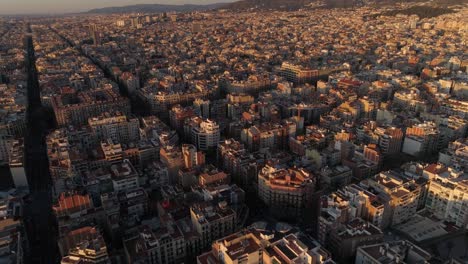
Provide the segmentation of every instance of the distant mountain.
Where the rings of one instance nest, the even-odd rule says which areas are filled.
[[[264,10],[270,10],[268,9],[277,10],[296,10],[302,8],[308,4],[318,1],[316,0],[242,0],[233,3],[227,4],[221,7],[222,9],[237,10],[257,9]]]
[[[434,4],[458,4],[467,3],[468,0],[242,0],[221,6],[222,9],[237,10],[247,10],[251,9],[262,10],[295,10],[303,8],[313,3],[321,3],[323,8],[350,8],[371,5],[391,5],[410,2],[430,2]]]
[[[218,4],[200,5],[194,5],[190,4],[182,5],[173,5],[151,4],[142,4],[125,6],[117,7],[109,7],[94,9],[87,11],[86,13],[100,14],[123,13],[153,13],[176,12],[187,12],[208,10],[215,9],[219,8],[227,4],[225,3],[216,3]]]

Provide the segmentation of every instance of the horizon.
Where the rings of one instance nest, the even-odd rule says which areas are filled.
[[[0,16],[36,15],[60,15],[64,14],[85,12],[94,9],[113,7],[119,7],[144,4],[176,5],[184,5],[188,4],[199,5],[205,5],[219,3],[227,3],[237,1],[235,0],[159,0],[155,1],[147,0],[101,0],[97,1],[93,0],[83,0],[78,2],[70,0],[44,0],[40,1],[34,0],[0,0],[0,5],[2,8],[0,11]]]

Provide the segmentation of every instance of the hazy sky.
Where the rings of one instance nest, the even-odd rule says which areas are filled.
[[[68,12],[72,12],[85,11],[94,8],[114,6],[119,6],[135,4],[206,4],[224,2],[231,2],[235,0],[0,0],[0,14],[50,14]]]

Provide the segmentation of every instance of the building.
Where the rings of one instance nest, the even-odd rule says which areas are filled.
[[[300,233],[294,233],[293,229],[285,232],[266,230],[253,227],[250,227],[213,242],[211,251],[205,253],[197,257],[197,264],[204,264],[239,263],[251,264],[266,263],[287,263],[310,264],[334,263],[331,258],[331,254],[322,247],[315,241]]]
[[[168,147],[161,148],[160,151],[160,161],[167,167],[169,175],[169,184],[173,184],[177,183],[179,170],[184,166],[184,161],[182,152],[180,148],[171,146],[166,146]]]
[[[395,241],[388,243],[383,243],[371,245],[362,246],[358,248],[355,261],[355,264],[403,264],[418,263],[425,264],[430,263],[431,254],[422,249],[408,241],[405,240],[401,241]]]
[[[14,140],[15,139],[11,136],[7,135],[1,135],[0,133],[0,165],[4,165],[8,164],[9,160],[9,157],[11,149],[11,145]]]
[[[199,118],[195,117],[196,118],[189,119],[185,124],[185,135],[190,134],[190,138],[192,143],[200,150],[207,151],[207,150],[216,148],[220,140],[220,134],[221,134],[219,125],[216,122],[209,119],[203,120]]]
[[[139,124],[139,120],[136,118],[129,118],[120,112],[111,112],[113,113],[106,112],[101,115],[94,117],[88,119],[88,123],[93,133],[97,138],[98,140],[102,141],[110,139],[116,143],[125,143],[132,142],[136,141],[140,139]]]
[[[257,151],[263,148],[278,149],[287,149],[290,136],[291,137],[295,137],[297,130],[296,123],[286,121],[281,124],[271,123],[263,123],[259,125],[255,125],[249,128],[243,129],[241,133],[241,141],[246,145],[249,150],[253,151]]]
[[[466,172],[458,170],[452,167],[448,167],[441,164],[432,164],[425,168],[423,172],[424,176],[431,180],[426,200],[426,209],[434,214],[438,218],[453,222],[458,226],[464,228],[468,228],[468,175]]]
[[[203,152],[197,151],[197,149],[194,145],[188,144],[183,144],[182,147],[182,152],[184,163],[185,168],[190,169],[194,168],[195,167],[201,166],[205,164],[205,156]]]
[[[118,163],[110,165],[111,177],[114,191],[122,191],[131,190],[139,187],[138,174],[131,162],[127,160],[122,160],[124,161]]]
[[[414,88],[413,89],[407,90],[403,90],[395,92],[393,102],[394,106],[397,106],[404,110],[410,111],[421,112],[425,112],[429,110],[430,108],[429,103],[426,101],[421,99],[419,95],[420,91],[418,89]]]
[[[29,191],[29,185],[28,180],[25,169],[24,162],[24,145],[23,140],[16,140],[12,143],[9,158],[9,166],[10,170],[13,180],[14,186],[17,188],[23,188]]]
[[[121,97],[117,92],[112,89],[97,89],[89,91],[72,94],[63,94],[52,97],[52,107],[55,113],[57,123],[59,126],[72,125],[82,125],[89,121],[87,120],[92,117],[98,116],[106,112],[113,112],[117,110],[126,115],[130,114],[130,102],[128,98]]]
[[[59,247],[61,254],[63,257],[61,263],[72,263],[70,264],[79,263],[106,264],[111,264],[108,256],[106,244],[99,231],[94,227],[87,226],[73,230],[67,233],[59,239]]]
[[[209,100],[205,100],[198,98],[194,100],[193,105],[194,113],[199,116],[205,119],[209,119],[211,117],[210,112],[211,105]]]
[[[101,45],[101,38],[100,33],[96,24],[93,24],[89,26],[89,32],[91,37],[93,41],[93,45],[97,46],[100,45]]]
[[[436,152],[442,148],[441,143],[442,136],[434,122],[426,122],[421,124],[420,124],[407,128],[406,133],[403,144],[402,152],[414,156],[424,156],[432,154]]]
[[[228,173],[233,181],[245,188],[247,187],[255,189],[258,182],[257,177],[259,171],[263,166],[271,154],[269,151],[251,153],[245,149],[243,144],[233,139],[228,139],[218,145],[217,159],[221,169]]]
[[[375,129],[375,134],[379,136],[378,145],[383,155],[386,156],[396,155],[396,154],[400,153],[403,140],[403,133],[401,129],[395,127],[381,128],[380,127]]]
[[[168,114],[168,109],[172,106],[178,104],[185,105],[192,102],[197,98],[201,98],[205,99],[211,96],[216,90],[208,89],[205,85],[201,83],[191,84],[188,89],[183,89],[183,91],[179,91],[179,86],[183,85],[185,87],[184,83],[180,84],[182,85],[176,84],[167,90],[156,89],[149,87],[144,87],[137,91],[137,95],[143,103],[147,105],[150,110],[152,114]]]
[[[129,238],[124,239],[124,249],[127,263],[167,264],[181,263],[185,260],[186,254],[186,245],[183,234],[176,225],[170,225],[167,227],[163,227],[153,231],[149,226],[143,225],[138,227],[136,231],[131,234]]]
[[[194,117],[195,115],[194,109],[191,107],[182,107],[180,104],[173,106],[169,112],[170,126],[174,129],[180,133],[182,133],[184,129],[184,124],[186,119]]]
[[[291,64],[292,63],[283,62],[281,66],[280,73],[280,75],[286,79],[286,80],[294,83],[295,84],[302,84],[310,82],[316,79],[318,79],[319,75],[319,71],[318,70],[314,70],[297,65]]]
[[[325,246],[330,249],[333,257],[340,263],[351,263],[355,258],[358,247],[366,245],[380,243],[383,239],[383,232],[377,227],[359,218],[355,218],[347,223],[338,227],[337,229],[332,230],[328,241]]]
[[[219,204],[208,202],[204,203],[199,203],[190,207],[190,211],[191,221],[194,228],[201,236],[201,240],[200,243],[202,249],[208,246],[215,240],[233,233],[236,229],[236,213],[228,206],[226,202],[220,202]]]
[[[367,181],[368,186],[377,191],[383,200],[387,200],[389,205],[388,210],[390,214],[390,221],[391,225],[397,225],[409,220],[415,215],[418,209],[419,202],[424,193],[423,186],[420,185],[413,180],[407,180],[398,173],[394,171],[388,171],[386,172],[382,172],[376,175]]]
[[[26,250],[25,246],[29,243],[27,235],[25,232],[26,227],[23,223],[24,219],[22,218],[23,204],[22,198],[13,192],[0,192],[0,213],[2,216],[0,219],[0,240],[1,242],[0,261],[6,263],[16,263],[20,264],[25,263]]]
[[[132,73],[128,72],[123,72],[119,77],[119,79],[122,84],[126,90],[129,95],[133,95],[139,88],[140,90],[140,82],[138,78],[138,76],[134,76]]]
[[[220,80],[220,88],[227,93],[255,94],[273,88],[278,83],[278,79],[274,79],[273,77],[266,73],[267,74],[262,74],[250,75],[246,78],[238,79],[240,78],[225,78]]]
[[[385,223],[385,208],[384,201],[378,196],[355,184],[351,184],[340,189],[326,196],[323,196],[321,200],[321,211],[319,219],[319,224],[318,239],[320,243],[325,244],[327,243],[331,232],[341,226],[356,218],[361,218],[380,228],[383,228]]]
[[[290,218],[297,219],[305,214],[306,208],[311,208],[314,202],[313,198],[316,191],[316,177],[304,169],[295,168],[283,169],[278,169],[267,165],[258,173],[258,196],[269,208],[271,213],[281,218]]]

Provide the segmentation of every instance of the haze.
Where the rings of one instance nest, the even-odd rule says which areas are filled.
[[[80,1],[72,0],[0,0],[0,15],[23,14],[50,14],[65,13],[86,11],[90,9],[114,6],[120,6],[138,4],[208,4],[224,2],[232,2],[232,0],[161,0],[157,1],[145,0],[78,0]]]

